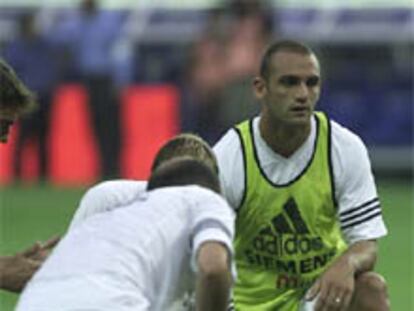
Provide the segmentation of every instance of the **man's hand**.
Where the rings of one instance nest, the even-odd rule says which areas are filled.
[[[42,263],[47,257],[56,244],[60,241],[60,237],[54,237],[43,243],[39,242],[37,242],[32,246],[26,250],[16,255],[21,255],[28,259]]]
[[[29,248],[12,256],[6,256],[0,257],[0,288],[14,292],[19,292],[23,289],[27,282],[38,269],[49,254],[52,249],[58,242],[59,238],[55,237],[44,243],[37,242]]]
[[[306,296],[306,300],[313,300],[317,296],[317,300],[314,311],[347,310],[353,294],[354,288],[354,274],[355,272],[353,267],[347,260],[340,258],[322,274],[322,275],[313,285],[309,290]]]
[[[372,271],[375,265],[377,253],[377,245],[375,240],[369,240],[365,241],[358,241],[353,244],[338,258],[334,262],[321,276],[313,285],[309,290],[306,296],[307,300],[317,299],[315,307],[315,311],[341,310],[347,310],[353,296],[355,283],[355,276],[368,271]]]

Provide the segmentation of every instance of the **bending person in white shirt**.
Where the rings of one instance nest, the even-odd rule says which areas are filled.
[[[166,162],[153,172],[148,183],[148,191],[140,193],[128,206],[87,218],[83,223],[69,231],[25,289],[20,298],[17,311],[42,310],[144,310],[168,310],[176,300],[180,300],[189,292],[196,290],[196,302],[197,310],[226,310],[232,279],[231,268],[234,215],[224,199],[219,195],[220,189],[217,175],[206,165],[190,158],[178,158]]]
[[[82,198],[69,226],[69,231],[91,216],[100,213],[110,211],[125,205],[133,200],[137,195],[145,190],[147,185],[147,181],[141,180],[137,180],[117,179],[119,180],[104,181],[90,188]],[[196,135],[188,133],[184,133],[176,136],[165,143],[160,149],[154,159],[151,170],[152,171],[165,161],[181,156],[187,156],[200,161],[210,167],[213,171],[218,172],[217,163],[215,156],[209,145],[202,139]]]

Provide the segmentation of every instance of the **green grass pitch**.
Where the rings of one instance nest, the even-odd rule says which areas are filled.
[[[41,187],[8,187],[0,190],[0,215],[1,219],[0,242],[0,255],[10,254],[31,245],[34,241],[47,239],[54,235],[63,233],[72,216],[78,201],[85,189],[71,189],[43,186]],[[414,255],[413,224],[414,204],[413,185],[407,181],[395,181],[381,179],[378,183],[385,218],[390,234],[380,242],[380,254],[377,269],[388,281],[392,307],[393,311],[405,311],[414,310],[413,299],[414,277],[413,273]],[[0,311],[12,311],[17,299],[17,295],[0,291]]]

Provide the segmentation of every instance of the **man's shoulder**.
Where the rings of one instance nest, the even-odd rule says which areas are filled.
[[[145,181],[135,180],[120,179],[116,180],[110,180],[101,182],[94,185],[87,190],[86,194],[89,195],[99,195],[109,193],[116,192],[121,189],[125,190],[130,189],[130,190],[145,189],[147,182]]]
[[[183,201],[200,202],[204,202],[208,200],[214,200],[225,201],[220,195],[209,189],[201,186],[195,185],[185,185],[183,186],[173,186],[155,189],[150,192],[150,196],[154,196],[164,198],[169,198],[176,197],[182,199]]]
[[[227,158],[232,155],[241,151],[241,145],[240,138],[235,128],[231,128],[223,135],[213,147],[214,152],[220,161],[221,156],[222,157],[226,157]]]
[[[140,193],[144,192],[146,188],[146,181],[124,180],[112,180],[110,181],[105,181],[97,184],[88,189],[81,199],[77,210],[70,224],[70,228],[73,228],[90,216],[104,212],[110,211],[116,208],[124,205],[128,203],[136,196]]]
[[[337,178],[347,180],[356,176],[367,167],[369,168],[370,162],[367,148],[361,138],[355,133],[334,121],[331,121],[332,134],[331,153],[333,167],[336,174]],[[342,178],[341,176],[347,176]]]
[[[130,180],[124,180],[120,179],[116,180],[104,181],[97,184],[88,189],[82,198],[82,205],[97,204],[101,204],[98,202],[102,202],[105,206],[114,204],[117,205],[130,200],[134,196],[138,193],[145,191],[147,183],[146,181]]]
[[[361,149],[365,149],[365,145],[360,136],[348,128],[331,119],[330,121],[331,125],[332,137],[332,142],[333,148],[337,150],[341,150],[346,149],[346,150]]]

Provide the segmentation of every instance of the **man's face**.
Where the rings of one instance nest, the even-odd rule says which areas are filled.
[[[9,109],[5,109],[1,108],[0,111],[0,143],[6,143],[8,139],[10,128],[18,117],[18,113]]]
[[[309,55],[286,51],[280,51],[273,55],[271,60],[269,77],[266,82],[263,78],[256,78],[254,82],[256,96],[264,103],[261,114],[266,115],[274,122],[282,124],[306,124],[310,122],[310,118],[320,95],[321,86],[320,69],[317,58],[313,54]]]

